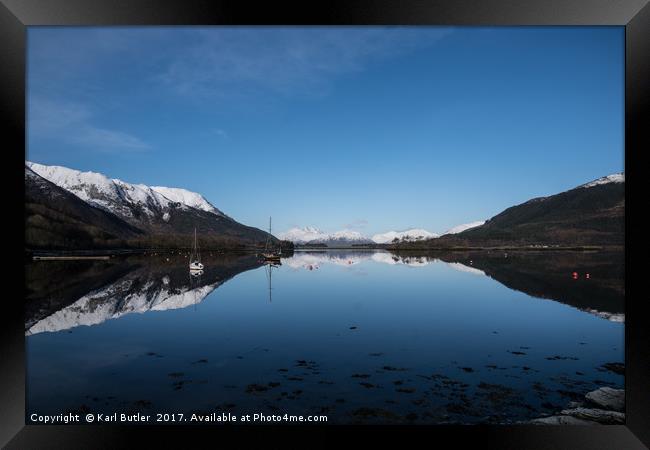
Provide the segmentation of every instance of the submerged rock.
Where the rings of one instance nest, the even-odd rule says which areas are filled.
[[[534,419],[526,423],[537,425],[596,425],[599,423],[591,421],[581,419],[571,416],[562,415],[558,416],[551,416],[542,418]]]
[[[625,391],[622,389],[616,389],[608,387],[603,387],[586,394],[586,399],[592,403],[606,409],[617,411],[624,411],[625,405]]]
[[[249,384],[246,388],[246,392],[248,393],[252,393],[263,392],[267,391],[269,388],[268,386],[256,384]]]
[[[579,408],[563,410],[561,412],[562,415],[566,415],[603,424],[625,424],[625,414],[620,412],[579,407]]]
[[[607,370],[620,375],[624,375],[625,373],[625,365],[622,363],[607,363],[602,365],[600,370]]]

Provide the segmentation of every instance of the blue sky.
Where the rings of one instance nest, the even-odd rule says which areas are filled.
[[[457,224],[485,219],[533,197],[552,194],[624,169],[624,29],[620,27],[304,27],[29,27],[28,32],[28,160],[99,172],[128,182],[181,187],[201,193],[218,208],[243,223],[264,228],[272,214],[275,232],[309,224],[330,232],[348,227],[366,234],[417,227],[440,233]]]

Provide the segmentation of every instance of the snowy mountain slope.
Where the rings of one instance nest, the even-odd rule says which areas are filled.
[[[407,240],[427,239],[437,237],[438,235],[422,229],[412,229],[400,232],[392,231],[375,235],[370,238],[357,231],[346,229],[330,233],[325,232],[315,227],[292,228],[285,232],[278,235],[280,239],[287,240],[297,244],[325,244],[329,246],[358,244],[389,243],[394,239]]]
[[[152,190],[161,194],[172,201],[179,203],[198,209],[218,215],[224,215],[224,213],[217,209],[200,194],[180,188],[172,188],[157,186],[151,186]]]
[[[324,244],[330,246],[360,244],[368,244],[373,242],[369,239],[360,233],[356,231],[346,229],[331,233],[325,233],[317,228],[308,226],[301,228],[293,228],[278,235],[279,239],[291,241],[296,244]]]
[[[310,241],[310,243],[333,245],[362,244],[368,244],[373,242],[370,239],[364,236],[359,232],[346,229],[329,234],[325,237],[318,238],[314,240]]]
[[[605,184],[614,183],[625,183],[625,176],[623,171],[619,173],[611,174],[597,179],[579,186],[577,188],[588,188]]]
[[[201,195],[184,189],[128,183],[117,179],[111,179],[102,174],[93,172],[83,172],[59,166],[48,166],[26,161],[26,169],[40,177],[54,187],[70,194],[90,207],[104,211],[134,227],[143,235],[151,236],[145,245],[178,246],[185,242],[185,236],[192,234],[195,227],[209,246],[220,248],[264,245],[269,233],[239,223],[219,210]],[[42,224],[32,241],[44,243],[48,243],[47,233],[48,225]],[[93,248],[86,244],[82,245],[75,239],[67,239],[65,246],[71,248]],[[26,175],[26,184],[31,183],[34,178]],[[97,225],[91,222],[84,222],[89,228]],[[54,218],[51,216],[50,226],[54,225]],[[132,245],[144,245],[142,239],[138,243]]]
[[[477,227],[483,225],[487,221],[476,221],[474,222],[468,223],[455,226],[443,233],[442,235],[447,235],[460,233],[466,230]]]
[[[390,243],[397,239],[400,241],[411,241],[435,238],[439,236],[439,235],[423,229],[411,229],[404,231],[391,231],[384,233],[372,235],[372,241],[379,244]]]
[[[124,239],[131,239],[140,237],[144,234],[139,228],[135,227],[117,216],[100,208],[95,207],[68,191],[59,187],[32,171],[29,167],[25,167],[25,235],[27,247],[32,249],[43,248],[56,249],[69,247],[73,235],[76,247],[96,248],[122,244]]]
[[[325,233],[317,228],[308,226],[302,228],[294,227],[285,232],[278,234],[278,237],[283,240],[287,240],[299,244],[304,244],[317,239],[322,239],[327,237],[327,233]]]
[[[289,230],[278,235],[280,239],[287,240],[297,244],[325,244],[329,246],[359,244],[391,244],[396,238],[401,242],[409,242],[436,238],[441,235],[428,231],[424,229],[416,228],[403,231],[390,231],[383,233],[376,234],[369,238],[356,231],[346,229],[331,233],[325,232],[315,227],[308,227],[300,228],[296,227]],[[456,226],[443,234],[454,234],[484,224],[484,220]]]
[[[176,208],[193,208],[223,216],[221,212],[207,201],[200,194],[177,188],[151,187],[141,184],[131,184],[118,179],[111,179],[102,174],[93,172],[83,172],[60,166],[48,166],[31,162],[26,162],[27,166],[36,173],[56,185],[67,190],[92,205],[103,209],[131,222],[135,221],[140,222],[144,219],[161,219],[167,221],[172,210]]]

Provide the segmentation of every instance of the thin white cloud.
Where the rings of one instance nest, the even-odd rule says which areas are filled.
[[[345,74],[362,71],[371,63],[433,44],[452,31],[448,28],[424,27],[413,28],[359,27],[237,27],[233,28],[203,28],[196,30],[191,40],[173,59],[167,69],[158,79],[182,94],[215,95],[247,94],[263,90],[284,94],[305,93],[314,94],[326,89],[333,78]]]
[[[101,75],[107,73],[128,84],[127,73],[139,87],[135,91],[145,101],[167,95],[171,92],[198,99],[227,99],[229,105],[244,105],[258,94],[321,96],[329,91],[337,78],[366,70],[374,64],[436,43],[451,32],[452,28],[434,27],[218,27],[140,28],[122,28],[77,30],[48,28],[31,30],[29,36],[29,109],[28,122],[30,136],[41,137],[103,150],[143,150],[151,147],[140,138],[125,131],[102,126],[98,121],[98,112],[110,102],[108,109],[117,110],[128,105],[133,94],[115,88]],[[217,128],[213,133],[222,138],[229,138],[227,131]],[[130,74],[124,67],[133,67],[134,73]],[[43,100],[65,98],[65,102]]]
[[[95,127],[91,125],[84,124],[75,135],[69,137],[69,141],[81,145],[88,148],[113,149],[145,150],[151,148],[148,144],[136,137],[127,133]]]
[[[28,102],[28,114],[27,118],[29,135],[33,137],[49,139],[82,146],[87,149],[104,151],[117,150],[145,150],[151,146],[137,137],[123,131],[107,129],[94,125],[91,121],[94,115],[90,109],[83,105],[71,102],[61,102],[39,98],[30,98]]]
[[[365,219],[358,219],[346,224],[343,225],[344,228],[359,229],[365,228],[368,224],[369,222]]]
[[[284,26],[263,27],[257,26],[217,27],[131,27],[74,29],[38,28],[29,31],[28,54],[29,92],[44,96],[53,96],[89,103],[99,96],[116,102],[126,94],[111,87],[102,74],[109,74],[124,83],[140,83],[138,92],[166,96],[170,91],[195,99],[242,101],[266,92],[274,94],[320,96],[328,92],[338,77],[363,71],[376,63],[433,45],[453,31],[448,27],[385,27],[367,26],[349,27],[317,26],[306,27]]]
[[[213,130],[215,134],[223,138],[228,138],[228,134],[224,129],[218,128],[216,128]]]

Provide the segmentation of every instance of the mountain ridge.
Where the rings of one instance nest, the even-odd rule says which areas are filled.
[[[60,166],[47,166],[26,161],[25,168],[25,188],[28,193],[26,216],[27,249],[46,249],[71,250],[114,247],[137,248],[149,247],[180,248],[189,245],[188,237],[196,228],[200,234],[203,244],[215,248],[239,248],[263,246],[269,236],[267,232],[239,223],[219,210],[200,194],[180,188],[152,187],[142,184],[132,184],[94,172],[83,172]],[[278,244],[277,238],[270,236],[273,243]]]
[[[622,172],[605,176],[562,192],[543,197],[537,197],[505,209],[488,220],[482,225],[452,235],[448,235],[418,243],[423,248],[478,247],[508,246],[521,247],[539,246],[543,247],[566,246],[624,246],[625,192],[625,178]],[[406,243],[402,248],[416,247],[416,245]]]
[[[51,166],[25,161],[27,247],[59,249],[125,247],[183,247],[195,227],[210,246],[227,248],[262,247],[269,236],[267,232],[241,224],[217,208],[200,194],[186,189],[128,183],[96,172],[83,172],[61,166]],[[328,233],[314,227],[294,228],[279,234],[279,238],[302,246],[339,247],[380,245],[412,248],[503,246],[539,246],[622,245],[624,217],[624,171],[601,177],[560,193],[534,198],[506,209],[489,219],[458,225],[441,234],[433,233],[421,228],[375,234],[370,238],[355,230],[346,229]],[[277,245],[280,241],[271,235],[271,240]]]

